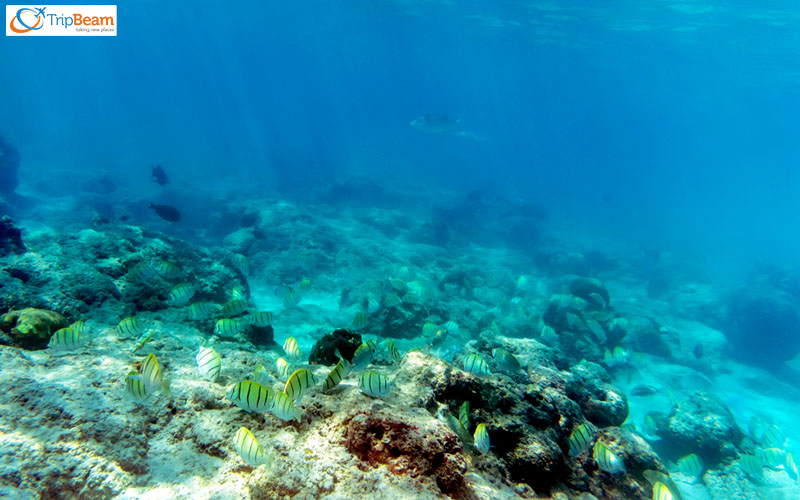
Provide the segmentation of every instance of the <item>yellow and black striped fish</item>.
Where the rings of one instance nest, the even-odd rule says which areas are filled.
[[[249,380],[245,380],[234,385],[225,397],[245,411],[256,413],[263,413],[272,409],[275,403],[275,394],[270,388]]]
[[[381,397],[389,393],[390,384],[388,379],[385,375],[371,371],[364,371],[359,378],[359,387],[363,393],[371,397]]]
[[[433,337],[438,332],[439,328],[436,324],[427,322],[423,324],[422,331],[422,335],[426,337]]]
[[[597,463],[600,469],[608,473],[613,474],[625,471],[624,461],[605,444],[602,441],[598,440],[593,447],[593,458]]]
[[[386,339],[387,348],[389,355],[393,362],[399,362],[402,360],[403,356],[398,350],[395,344],[390,339]]]
[[[146,357],[141,366],[141,374],[146,389],[149,394],[160,388],[167,396],[170,393],[168,385],[164,379],[160,366],[156,358],[155,354],[151,353]]]
[[[278,418],[282,420],[296,420],[299,422],[302,415],[302,411],[294,406],[294,402],[284,393],[279,391],[275,393],[275,404],[271,412]]]
[[[234,449],[247,464],[254,467],[261,465],[269,465],[269,461],[263,449],[249,429],[245,427],[241,427],[236,433],[234,437]]]
[[[74,329],[81,333],[83,335],[88,335],[89,331],[88,327],[83,320],[78,320],[71,324],[69,327]]]
[[[588,422],[580,425],[573,430],[568,439],[570,448],[569,456],[575,456],[582,453],[588,449],[598,429],[592,424]]]
[[[48,348],[55,350],[59,350],[64,351],[77,349],[85,345],[87,337],[77,330],[73,328],[68,327],[57,330],[51,337],[48,343]]]
[[[188,306],[188,314],[190,319],[195,320],[203,320],[207,318],[211,313],[214,307],[214,305],[209,302],[194,302]]]
[[[117,327],[117,331],[120,336],[129,336],[134,337],[140,335],[142,331],[142,327],[140,323],[136,317],[129,317],[120,321]]]
[[[761,461],[762,465],[771,469],[780,469],[785,463],[785,457],[786,453],[784,450],[777,448],[760,448],[756,450],[756,456],[758,456]]]
[[[128,374],[126,378],[126,391],[138,402],[142,402],[148,397],[148,393],[141,375],[133,369]]]
[[[783,448],[786,439],[784,434],[778,426],[773,424],[766,428],[761,439],[761,443],[764,448]]]
[[[219,375],[221,370],[221,357],[212,346],[207,348],[201,346],[197,355],[196,356],[196,361],[200,375],[205,379],[211,382],[215,381]]]
[[[285,380],[288,379],[290,369],[290,365],[288,361],[281,357],[276,359],[276,367],[279,374],[281,380]]]
[[[284,350],[289,357],[294,360],[299,360],[302,356],[299,346],[295,338],[290,336],[285,341],[283,345]]]
[[[248,275],[250,270],[249,263],[247,257],[238,253],[232,254],[231,261],[233,266],[243,274]]]
[[[677,460],[677,465],[680,472],[685,475],[693,478],[697,478],[701,476],[703,469],[703,462],[697,454],[693,453],[682,457]]]
[[[366,313],[362,311],[355,313],[351,326],[351,330],[358,330],[362,329],[367,326],[368,321],[368,317]]]
[[[171,305],[182,305],[187,303],[194,296],[195,292],[194,286],[188,283],[182,283],[173,287],[168,296],[168,303]]]
[[[312,287],[312,282],[308,279],[303,279],[297,286],[297,290],[301,293],[306,293],[310,291]]]
[[[490,442],[488,432],[486,429],[485,424],[481,423],[476,427],[473,438],[474,446],[480,453],[485,455],[489,451],[490,447]]]
[[[335,388],[340,383],[342,379],[346,378],[349,373],[352,366],[350,362],[343,358],[340,358],[340,360],[326,378],[323,385],[323,391],[328,392]]]
[[[273,316],[272,312],[264,311],[257,311],[252,313],[248,316],[250,324],[259,327],[266,327],[272,324]]]
[[[747,454],[742,454],[740,457],[740,466],[745,473],[757,481],[763,480],[763,464],[758,456]]]
[[[317,381],[314,375],[309,369],[302,368],[293,372],[286,383],[284,393],[292,400],[298,403],[301,402],[302,396],[312,387],[316,385]]]
[[[150,261],[147,261],[143,261],[133,266],[126,276],[126,280],[132,283],[144,283],[151,278],[155,270]]]
[[[180,268],[176,265],[167,261],[159,260],[155,265],[155,269],[158,274],[163,278],[168,280],[172,280],[177,278],[180,276],[181,272]]]
[[[233,336],[244,330],[248,325],[244,319],[240,318],[236,319],[227,318],[223,318],[216,321],[214,329],[214,333],[218,335]]]
[[[131,354],[134,354],[145,345],[145,343],[155,334],[154,329],[144,333],[138,338],[134,347]]]
[[[673,494],[665,484],[661,482],[656,482],[653,486],[653,500],[674,500]]]
[[[466,355],[463,362],[464,370],[475,375],[491,375],[487,362],[480,356],[474,353],[471,353]]]
[[[290,289],[285,295],[283,300],[285,309],[288,309],[298,305],[302,299],[302,295],[298,291],[294,289]]]
[[[800,474],[798,474],[798,468],[796,463],[792,452],[787,452],[785,456],[785,466],[784,468],[789,477],[797,482],[800,481]]]
[[[245,312],[247,305],[246,300],[242,299],[232,299],[225,303],[222,308],[222,314],[226,317],[238,316]]]
[[[471,424],[469,418],[469,414],[470,406],[469,401],[464,401],[461,406],[459,410],[459,414],[458,419],[461,424],[465,429],[469,430]]]
[[[396,293],[391,293],[383,297],[383,302],[385,307],[390,308],[396,307],[402,304],[402,300]]]

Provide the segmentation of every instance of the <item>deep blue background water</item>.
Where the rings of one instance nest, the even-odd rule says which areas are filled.
[[[50,170],[113,171],[116,180],[150,193],[149,163],[163,163],[177,185],[191,186],[200,193],[227,190],[235,197],[275,191],[300,192],[353,172],[422,191],[441,186],[464,191],[487,184],[541,202],[553,216],[552,222],[633,241],[644,246],[692,251],[724,270],[746,271],[756,260],[773,259],[794,264],[799,253],[797,194],[800,184],[798,124],[800,113],[800,8],[790,2],[727,1],[723,2],[593,2],[404,2],[237,2],[233,7],[205,1],[168,5],[150,1],[120,3],[118,38],[4,38],[0,46],[2,61],[0,129],[23,153],[22,178],[47,177]],[[481,139],[420,134],[408,122],[426,112],[448,113]]]

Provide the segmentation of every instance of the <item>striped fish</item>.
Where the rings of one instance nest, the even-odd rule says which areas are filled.
[[[142,333],[142,327],[140,323],[136,317],[129,317],[120,321],[117,327],[117,331],[120,336],[127,336],[136,337]]]
[[[376,372],[368,371],[364,371],[359,378],[359,387],[363,393],[371,397],[381,397],[388,394],[390,384],[388,378],[384,375]]]
[[[420,304],[421,301],[418,295],[414,294],[415,293],[408,292],[403,295],[402,300],[405,303],[411,305],[415,305]]]
[[[593,458],[597,463],[599,468],[604,471],[613,474],[626,471],[623,460],[616,454],[609,449],[607,445],[601,441],[598,440],[593,447]]]
[[[445,322],[443,326],[444,329],[449,333],[453,335],[458,335],[460,328],[458,324],[454,321],[450,320],[446,322]]]
[[[273,316],[272,312],[264,311],[258,311],[250,314],[248,317],[250,324],[251,324],[257,327],[266,327],[272,324]]]
[[[246,300],[242,299],[232,299],[225,303],[222,308],[222,314],[227,317],[238,316],[245,312],[247,305]]]
[[[389,355],[393,362],[399,362],[402,360],[403,356],[398,350],[396,346],[390,339],[386,339],[387,348]]]
[[[762,465],[771,469],[778,469],[785,464],[785,456],[786,454],[784,450],[777,448],[761,448],[756,450],[756,456],[758,456],[761,461]]]
[[[653,486],[653,500],[673,500],[674,498],[670,490],[664,483],[660,482],[656,482]]]
[[[269,461],[263,449],[249,429],[245,427],[241,427],[236,433],[234,437],[234,449],[247,464],[254,467],[261,465],[268,465]]]
[[[285,421],[296,419],[299,423],[302,414],[301,410],[295,407],[294,402],[284,393],[279,391],[275,393],[275,404],[272,413],[278,418]]]
[[[402,300],[396,293],[391,293],[383,297],[383,303],[385,307],[390,308],[396,307],[402,304]]]
[[[143,261],[133,266],[126,276],[127,281],[134,283],[144,283],[151,278],[155,271],[150,261]]]
[[[244,319],[241,318],[237,319],[223,318],[216,321],[214,329],[214,333],[218,335],[233,336],[244,330],[248,325]]]
[[[476,427],[473,438],[475,448],[482,454],[486,454],[490,450],[490,442],[488,432],[486,429],[485,424],[481,423]]]
[[[288,379],[290,369],[290,365],[284,358],[280,357],[276,359],[276,367],[279,374],[281,380]]]
[[[182,305],[187,303],[194,296],[195,292],[194,286],[188,283],[182,283],[173,287],[168,296],[168,303],[171,305]]]
[[[358,330],[362,329],[367,326],[368,321],[368,317],[366,313],[362,311],[355,313],[351,326],[351,330]]]
[[[247,291],[242,285],[237,282],[231,289],[230,297],[232,300],[241,299],[247,299]]]
[[[761,443],[764,448],[783,448],[786,439],[784,434],[778,426],[773,424],[764,431]]]
[[[145,345],[145,343],[155,334],[154,329],[144,333],[138,338],[134,347],[131,354],[134,354]]]
[[[789,477],[797,482],[800,481],[800,476],[798,473],[798,468],[794,458],[792,452],[788,452],[785,456],[785,464],[784,468]]]
[[[703,471],[703,462],[697,454],[693,453],[677,459],[677,465],[680,472],[685,475],[694,478],[699,478]]]
[[[335,388],[350,372],[352,366],[350,362],[343,358],[340,358],[340,360],[326,378],[323,384],[323,391],[328,392]]]
[[[749,476],[759,482],[763,480],[763,466],[759,457],[747,454],[742,454],[740,457],[740,465],[743,471]]]
[[[473,441],[474,437],[469,432],[454,416],[447,411],[446,407],[441,407],[437,413],[438,420],[446,424],[459,438],[465,446],[473,445]]]
[[[380,310],[381,306],[381,299],[380,295],[374,295],[368,294],[365,299],[365,308],[368,313],[374,313]]]
[[[464,428],[468,430],[471,426],[469,418],[469,414],[470,406],[469,401],[464,401],[461,406],[459,410],[459,415],[458,419],[461,424]]]
[[[180,276],[181,272],[180,268],[176,265],[169,262],[163,260],[159,260],[155,265],[155,270],[162,278],[166,279],[171,280],[175,279]]]
[[[289,357],[294,360],[300,360],[302,356],[299,346],[295,338],[290,336],[285,341],[283,345],[283,349]]]
[[[263,364],[258,364],[254,370],[252,380],[262,385],[267,386],[271,384],[271,377],[267,370]]]
[[[398,292],[404,293],[408,290],[408,286],[404,280],[398,278],[394,278],[389,280],[391,287]]]
[[[231,262],[235,268],[245,275],[248,275],[250,271],[249,263],[247,257],[238,253],[234,253],[231,258]]]
[[[297,290],[302,294],[308,293],[311,289],[312,288],[312,284],[310,280],[308,279],[304,279],[297,285]]]
[[[214,306],[211,302],[194,302],[188,306],[188,314],[190,319],[199,321],[208,318],[213,310]]]
[[[598,429],[592,424],[588,422],[580,425],[573,430],[568,439],[570,448],[569,456],[576,456],[586,451],[589,447]]]
[[[302,368],[293,372],[286,383],[284,392],[289,398],[297,403],[300,403],[303,395],[312,387],[316,385],[317,381],[314,375],[309,369]]]
[[[219,376],[221,369],[221,358],[220,356],[213,347],[205,347],[201,346],[197,355],[196,356],[196,361],[200,375],[205,379],[213,383]]]
[[[155,354],[151,353],[146,357],[141,366],[141,373],[145,388],[148,393],[151,393],[160,388],[167,396],[170,393],[168,384],[164,380],[161,368],[156,358]]]
[[[362,342],[356,350],[351,360],[352,366],[352,371],[360,371],[367,367],[372,360],[375,352],[376,342],[372,340],[370,341]]]
[[[148,393],[141,375],[133,369],[128,374],[126,378],[126,391],[138,402],[142,402],[148,397]]]
[[[296,290],[290,289],[286,295],[285,295],[283,300],[285,309],[288,309],[298,305],[302,299],[302,295]]]
[[[557,343],[559,339],[558,335],[553,327],[548,325],[544,325],[540,332],[540,337],[543,342],[549,345]]]
[[[425,322],[422,327],[422,335],[426,337],[433,337],[439,329],[437,325],[433,323]]]
[[[77,349],[86,344],[87,337],[75,329],[67,327],[57,330],[51,337],[48,343],[48,348],[55,350],[59,350],[64,351]]]
[[[476,354],[471,353],[466,355],[463,362],[464,370],[470,373],[477,375],[491,375],[487,362],[483,358]]]
[[[233,386],[226,396],[226,398],[247,412],[259,413],[263,413],[272,409],[275,403],[275,394],[270,388],[253,381],[247,380],[238,383]]]
[[[71,324],[69,327],[74,329],[79,332],[83,335],[88,335],[89,331],[88,327],[83,320],[78,320]]]

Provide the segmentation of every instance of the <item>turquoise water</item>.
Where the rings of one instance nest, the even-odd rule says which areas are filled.
[[[88,346],[77,355],[49,357],[51,349],[30,349],[4,326],[4,384],[44,395],[94,354],[102,372],[94,389],[66,384],[69,402],[103,399],[107,420],[130,424],[193,411],[192,398],[209,401],[198,451],[182,451],[181,464],[204,456],[202,466],[164,474],[169,440],[185,434],[162,425],[144,474],[131,472],[106,448],[79,444],[56,452],[68,462],[84,448],[123,471],[98,498],[177,498],[199,484],[211,498],[263,497],[234,469],[238,456],[229,442],[239,425],[248,425],[270,455],[275,447],[294,465],[303,447],[314,448],[324,412],[344,420],[348,408],[313,390],[297,429],[270,415],[265,422],[241,421],[224,395],[262,363],[275,390],[285,382],[275,365],[287,337],[295,337],[301,352],[291,368],[305,367],[314,346],[335,328],[350,328],[380,346],[368,370],[388,374],[397,392],[371,394],[423,428],[459,434],[434,408],[408,396],[421,388],[412,370],[442,362],[458,372],[469,353],[485,357],[491,375],[472,373],[484,391],[517,394],[517,413],[494,408],[480,391],[440,390],[433,399],[455,414],[463,398],[473,404],[473,427],[483,418],[494,448],[475,454],[463,440],[469,495],[526,498],[521,482],[542,498],[590,493],[598,498],[650,498],[653,484],[641,475],[648,467],[672,473],[685,499],[799,498],[787,458],[800,438],[793,424],[800,388],[800,288],[797,195],[800,178],[796,117],[800,111],[800,9],[789,1],[660,1],[645,2],[462,2],[426,1],[161,4],[147,1],[118,4],[118,37],[4,38],[0,50],[5,65],[0,113],[0,208],[20,230],[25,252],[3,232],[1,314],[29,307],[48,309],[90,325]],[[622,420],[593,415],[586,406],[547,425],[525,420],[524,395],[546,367],[577,378],[582,359],[600,366],[607,402],[622,394],[628,406]],[[1,472],[10,498],[83,498],[90,487],[71,477],[50,483],[35,478],[37,452],[27,456],[29,429],[70,427],[52,418],[2,430],[14,472]],[[570,457],[568,435],[584,419],[609,437],[622,428],[641,437],[661,465],[628,463],[625,473],[597,472],[598,460]],[[156,354],[172,377],[172,400],[137,406],[125,395],[125,376],[145,359],[131,351],[140,334],[158,332],[139,352]],[[557,472],[542,474],[521,458],[522,441],[547,430],[562,453]],[[240,286],[248,313],[274,313],[273,327],[217,325],[216,320],[239,317],[224,306]],[[199,346],[217,345],[224,381],[199,388],[194,357]],[[337,476],[365,482],[339,448],[321,447],[317,463],[341,466]],[[358,496],[347,485],[315,490],[286,478],[285,488],[302,498]],[[700,391],[694,446],[676,438],[680,417]],[[702,415],[732,422],[729,433],[706,443],[700,435]],[[343,378],[349,407],[367,410],[358,374]],[[706,475],[695,482],[677,462],[693,452],[702,458]],[[118,340],[117,324],[125,317],[140,317],[144,330]],[[506,376],[496,348],[512,351],[523,367]],[[415,496],[464,495],[443,489],[439,470],[439,489],[422,487]],[[2,407],[11,414],[26,410],[19,398],[6,395]],[[204,301],[212,311],[195,320],[186,307]],[[309,363],[321,386],[332,366]],[[381,478],[399,489],[410,480],[401,474]],[[773,425],[787,438],[779,443],[763,435]],[[163,167],[166,183],[151,176],[155,165]],[[399,348],[398,362],[388,350],[387,337]],[[748,470],[742,456],[760,460]]]

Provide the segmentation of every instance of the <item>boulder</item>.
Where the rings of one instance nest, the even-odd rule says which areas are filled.
[[[338,329],[325,335],[315,343],[309,356],[309,362],[314,364],[335,365],[339,359],[336,353],[337,349],[341,355],[350,360],[358,347],[362,342],[361,335],[353,332],[347,329]]]
[[[60,314],[56,312],[42,309],[30,308],[19,310],[13,310],[4,315],[0,321],[0,326],[9,336],[15,345],[27,349],[33,350],[46,348],[52,334],[59,329],[67,326],[66,319]]]

